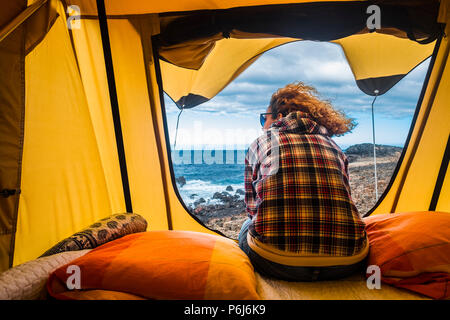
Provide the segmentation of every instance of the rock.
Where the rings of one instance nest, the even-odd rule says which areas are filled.
[[[206,202],[204,198],[203,197],[197,200],[193,203],[193,204],[196,208],[199,204],[204,203]]]
[[[178,184],[179,182],[180,187],[184,186],[186,184],[186,180],[184,176],[179,176],[181,177],[178,177],[175,179]]]
[[[201,206],[199,206],[195,208],[194,211],[195,214],[199,215],[203,213],[203,209],[205,209]]]
[[[357,161],[360,157],[357,155],[353,154],[349,154],[348,153],[347,158],[349,162],[349,163]]]
[[[233,189],[231,185],[229,185],[226,187],[226,191],[233,191]]]
[[[235,194],[244,195],[245,195],[245,191],[241,189],[237,189],[235,192]]]
[[[361,157],[373,157],[373,144],[369,143],[361,143],[363,144],[358,144],[350,146],[344,151],[347,156],[351,155],[355,155]],[[382,145],[376,144],[376,151],[377,157],[394,156],[402,152],[402,148],[400,147],[386,145]]]
[[[215,192],[212,198],[214,199],[218,199],[225,203],[226,202],[230,201],[232,198],[232,197],[228,192],[224,191],[225,192]]]
[[[196,193],[190,195],[190,199],[194,199],[197,195],[198,197],[198,194],[194,194]]]

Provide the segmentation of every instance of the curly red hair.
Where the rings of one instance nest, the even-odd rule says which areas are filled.
[[[339,136],[351,131],[357,124],[353,119],[347,117],[343,111],[335,110],[330,101],[319,99],[317,90],[314,87],[306,85],[302,82],[295,82],[285,86],[284,88],[279,89],[272,95],[270,103],[270,110],[275,116],[279,113],[282,113],[284,117],[291,112],[296,111],[300,111],[308,113],[317,123],[326,127],[330,134]]]

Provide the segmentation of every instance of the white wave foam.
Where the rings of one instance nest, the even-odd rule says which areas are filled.
[[[224,192],[228,185],[232,185],[233,191],[226,191],[232,195],[234,195],[237,189],[244,190],[244,184],[230,184],[225,185],[219,184],[214,184],[210,182],[196,179],[197,180],[187,180],[185,185],[181,186],[177,185],[180,194],[182,198],[186,205],[193,204],[197,199],[203,198],[206,200],[206,204],[212,204],[221,203],[220,199],[212,199],[215,192]],[[239,194],[239,198],[243,200],[244,196]]]

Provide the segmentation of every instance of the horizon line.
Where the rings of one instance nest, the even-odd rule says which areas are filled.
[[[250,145],[251,144],[245,145],[232,146],[226,145],[220,146],[208,144],[201,145],[194,145],[186,146],[188,145],[183,145],[179,147],[177,146],[174,150],[171,146],[171,151],[196,150],[194,151],[201,150],[217,150],[226,151],[247,150]],[[340,144],[336,142],[337,145],[343,149],[346,149],[352,146],[366,144],[372,145],[372,142],[365,142],[350,144]],[[376,146],[382,146],[399,147],[403,148],[405,143],[376,143]]]

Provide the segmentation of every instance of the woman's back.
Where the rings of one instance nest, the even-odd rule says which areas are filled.
[[[252,217],[252,223],[249,228],[250,236],[265,244],[282,251],[297,253],[301,255],[340,256],[353,256],[364,248],[366,239],[363,222],[352,200],[348,178],[347,160],[344,154],[329,136],[327,129],[313,120],[308,113],[297,111],[289,114],[277,122],[252,144],[247,155],[246,164],[246,209]]]

